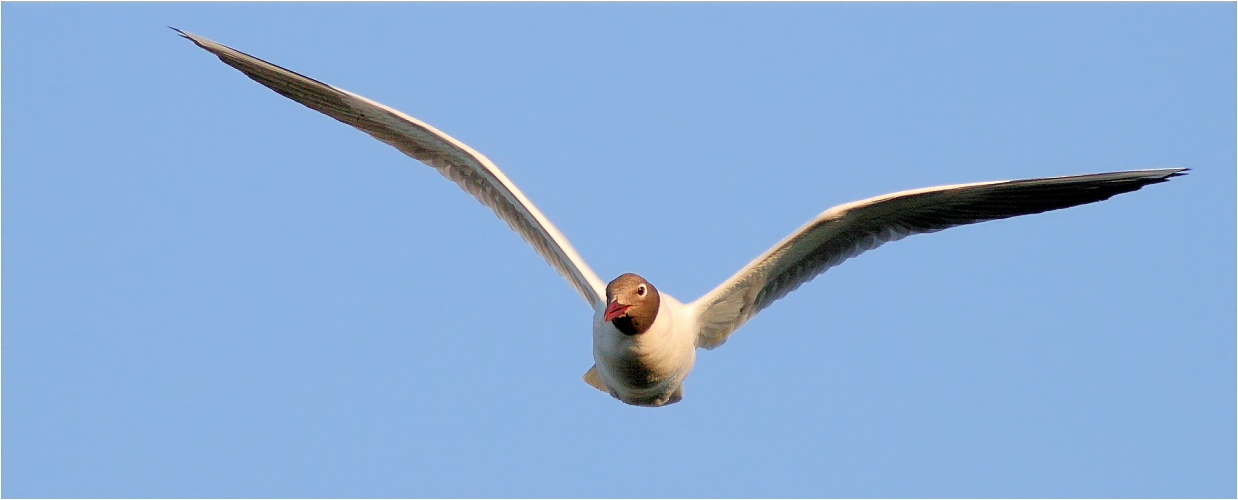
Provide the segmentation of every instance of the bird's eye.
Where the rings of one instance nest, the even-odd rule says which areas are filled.
[[[638,295],[643,296],[646,294],[646,288],[644,285],[640,285],[637,290]]]

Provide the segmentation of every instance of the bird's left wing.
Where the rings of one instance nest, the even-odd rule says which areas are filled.
[[[418,120],[386,106],[291,71],[196,35],[177,30],[180,34],[254,80],[286,97],[356,128],[416,159],[434,168],[489,207],[569,281],[593,308],[603,307],[604,285],[559,231],[492,162],[466,145]]]
[[[1187,169],[1180,168],[1159,169],[941,186],[898,192],[842,205],[827,210],[751,262],[732,277],[690,305],[697,315],[700,326],[697,342],[700,347],[712,348],[722,344],[730,333],[765,307],[831,267],[863,252],[909,235],[937,231],[960,225],[1037,213],[1105,200],[1117,194],[1138,190],[1145,185],[1163,182]]]

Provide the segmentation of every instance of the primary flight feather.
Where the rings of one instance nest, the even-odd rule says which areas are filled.
[[[684,305],[638,275],[627,272],[604,285],[565,238],[492,162],[466,145],[412,117],[368,99],[299,74],[190,33],[175,31],[261,84],[286,97],[354,127],[432,167],[486,205],[519,234],[580,293],[595,311],[592,325],[595,365],[584,374],[584,381],[628,404],[657,407],[681,400],[684,380],[694,364],[696,348],[717,348],[736,329],[761,310],[829,268],[872,248],[914,234],[939,231],[955,226],[1036,213],[1100,201],[1184,174],[1183,167],[939,186],[892,193],[834,207],[817,216],[699,299]]]

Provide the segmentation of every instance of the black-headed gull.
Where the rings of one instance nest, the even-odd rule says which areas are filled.
[[[940,186],[898,192],[837,206],[821,213],[704,296],[688,304],[681,303],[636,274],[626,273],[604,285],[558,230],[493,163],[470,147],[418,120],[386,106],[266,62],[204,38],[177,30],[180,34],[258,82],[284,96],[356,128],[434,168],[489,207],[568,280],[594,310],[593,333],[595,365],[582,376],[587,383],[630,405],[662,406],[682,399],[682,383],[694,364],[696,347],[711,349],[724,343],[731,333],[765,307],[831,267],[865,251],[912,234],[931,232],[961,225],[1053,210],[1095,202],[1184,174],[1185,168],[1169,168]]]

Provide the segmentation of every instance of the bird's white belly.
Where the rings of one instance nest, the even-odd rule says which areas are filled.
[[[685,306],[667,295],[661,294],[662,304],[657,318],[648,331],[637,335],[625,335],[609,322],[602,321],[601,312],[594,316],[594,355],[599,376],[614,397],[628,404],[643,406],[660,406],[677,402],[682,396],[682,383],[694,363],[696,329],[688,323],[683,313]]]

